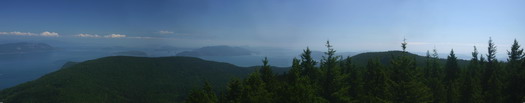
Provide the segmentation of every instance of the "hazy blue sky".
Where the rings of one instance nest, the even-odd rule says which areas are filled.
[[[408,51],[423,52],[435,47],[441,52],[447,52],[453,48],[460,53],[470,53],[474,45],[479,46],[480,52],[485,52],[488,38],[492,37],[498,46],[499,54],[508,49],[514,38],[525,44],[525,0],[140,0],[1,0],[0,11],[0,40],[36,41],[40,40],[57,41],[68,44],[111,46],[118,45],[123,46],[142,45],[170,45],[184,47],[196,47],[212,45],[226,45],[260,47],[271,47],[301,49],[309,46],[314,49],[323,50],[324,41],[331,40],[337,50],[342,51],[372,51],[399,50],[401,41],[406,37],[409,43]]]

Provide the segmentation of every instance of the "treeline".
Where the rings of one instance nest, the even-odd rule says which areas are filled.
[[[334,103],[366,102],[373,103],[382,103],[386,102],[399,103],[423,103],[427,102],[440,103],[520,103],[525,101],[525,62],[523,50],[516,40],[508,53],[508,60],[504,62],[496,59],[496,47],[490,38],[488,45],[488,53],[484,55],[480,54],[475,46],[469,65],[465,67],[460,67],[457,62],[457,58],[452,49],[445,64],[441,64],[435,49],[432,54],[427,51],[425,64],[416,64],[415,58],[406,55],[406,42],[402,43],[403,55],[394,56],[389,65],[384,65],[377,60],[371,60],[363,67],[356,66],[350,57],[343,58],[335,55],[335,51],[330,43],[326,43],[327,50],[321,61],[317,62],[311,56],[311,51],[307,48],[301,55],[300,59],[294,58],[291,69],[286,73],[279,75],[273,73],[266,58],[263,61],[263,66],[244,79],[234,79],[229,82],[226,90],[217,95],[207,82],[202,89],[194,90],[188,95],[186,102],[191,103],[325,103],[329,102]]]

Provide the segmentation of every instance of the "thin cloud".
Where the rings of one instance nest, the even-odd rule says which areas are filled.
[[[51,32],[45,31],[46,32],[42,32],[41,35],[42,36],[55,37],[59,37],[59,34],[55,32]]]
[[[106,38],[123,38],[128,37],[126,35],[118,34],[112,34],[104,36]]]
[[[162,34],[174,34],[174,32],[170,31],[160,31],[157,33]]]
[[[96,34],[92,35],[94,34],[79,34],[74,36],[83,37],[85,37],[96,38],[103,37]]]
[[[28,32],[23,32],[15,31],[13,32],[0,32],[1,35],[14,35],[29,36],[35,36],[36,34]]]

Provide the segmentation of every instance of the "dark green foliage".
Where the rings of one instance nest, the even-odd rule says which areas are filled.
[[[496,60],[496,47],[491,38],[489,40],[488,49],[487,60],[489,63],[489,65],[493,65],[493,64]]]
[[[321,69],[323,77],[322,81],[319,83],[322,83],[322,95],[331,102],[338,102],[343,103],[350,102],[351,100],[348,95],[349,95],[348,90],[350,85],[346,85],[343,81],[345,76],[341,74],[340,61],[340,56],[335,56],[335,52],[336,52],[332,47],[332,45],[327,40],[326,46],[328,50],[325,52],[325,56],[323,56],[323,60],[321,62]]]
[[[444,82],[452,82],[458,78],[459,76],[460,69],[459,68],[457,61],[457,57],[455,55],[453,50],[451,50],[450,54],[447,58],[446,68],[445,69],[446,75],[444,80],[446,81]]]
[[[479,54],[475,46],[474,48],[474,52],[472,52],[472,58],[468,67],[463,74],[462,78],[463,82],[461,87],[460,88],[461,92],[460,94],[460,98],[459,102],[462,103],[478,103],[483,102],[482,91],[481,85],[479,77],[480,77],[480,71],[481,65],[479,62],[478,58],[478,54]]]
[[[394,82],[393,89],[393,101],[401,103],[415,103],[430,102],[433,100],[431,91],[423,82],[423,72],[417,66],[415,59],[408,56],[406,56],[407,52],[403,52],[402,56],[395,57],[395,59],[391,61],[391,67],[392,73],[391,78]],[[405,50],[407,44],[404,42],[402,44]]]
[[[228,83],[228,85],[227,90],[225,94],[223,94],[223,98],[221,98],[221,102],[224,103],[241,103],[241,101],[243,90],[244,89],[241,81],[237,79],[234,79]]]
[[[262,80],[261,75],[258,71],[257,71],[253,73],[248,77],[247,77],[243,83],[244,87],[243,86],[244,89],[242,93],[241,100],[242,103],[273,103],[274,101],[273,94],[265,88],[268,85]]]
[[[261,69],[261,76],[263,77],[261,77],[264,82],[267,83],[273,83],[275,80],[275,75],[272,70],[269,64],[268,63],[268,59],[265,57],[262,62],[263,62],[263,65]]]
[[[363,90],[364,92],[361,102],[369,102],[373,103],[382,102],[391,102],[394,98],[391,90],[393,85],[393,81],[391,81],[389,77],[386,73],[385,68],[376,60],[370,60],[368,64],[367,65],[367,69],[365,73]]]
[[[525,82],[521,82],[525,80],[525,76],[524,72],[525,66],[522,64],[525,64],[524,59],[525,54],[524,56],[523,50],[515,39],[514,42],[511,48],[511,51],[508,51],[509,58],[508,59],[507,69],[506,69],[508,73],[515,73],[512,75],[510,75],[508,83],[509,83],[509,87],[507,88],[506,93],[511,94],[513,94],[509,97],[507,102],[519,102],[524,100],[521,100],[521,97],[525,96]]]
[[[310,78],[316,78],[320,76],[319,70],[315,67],[317,63],[313,58],[312,58],[310,49],[307,46],[307,48],[303,53],[301,56],[301,66],[303,67],[302,70],[302,75],[308,76]]]
[[[189,94],[187,99],[184,101],[187,103],[217,103],[218,101],[218,99],[216,95],[212,90],[212,88],[209,83],[209,82],[206,81],[202,89],[203,90],[194,90]]]
[[[517,40],[514,40],[514,42],[511,48],[511,51],[509,51],[506,53],[510,56],[508,56],[508,61],[509,65],[513,66],[518,65],[520,65],[521,59],[523,59],[524,55],[523,53],[523,49],[520,49],[520,45],[518,44]]]
[[[401,51],[388,51],[384,52],[372,52],[362,53],[351,57],[353,62],[355,66],[362,68],[366,66],[368,60],[377,59],[378,59],[380,63],[386,66],[390,66],[391,65],[391,61],[395,59],[394,57],[405,55],[409,57],[411,58],[415,58],[417,66],[420,67],[424,68],[427,60],[425,56],[421,56],[414,54],[408,52],[405,54]],[[468,66],[469,62],[470,61],[458,59],[458,64],[460,67],[464,67]],[[446,59],[440,59],[436,57],[435,61],[441,65],[438,66],[444,66],[445,63],[446,65]],[[432,61],[434,57],[433,55],[435,54],[431,54],[431,61]]]
[[[154,58],[117,56],[115,57],[107,57],[75,64],[46,75],[36,80],[0,91],[0,101],[7,103],[16,103],[35,102],[44,103],[48,102],[53,103],[59,103],[63,102],[70,103],[86,102],[93,103],[101,103],[108,102],[112,103],[133,102],[141,103],[150,102],[162,103],[169,102],[181,102],[186,99],[192,88],[201,87],[205,80],[211,81],[209,85],[222,91],[230,78],[237,77],[246,77],[253,69],[238,67],[230,64],[217,62],[207,61],[201,59],[188,57],[168,57]]]

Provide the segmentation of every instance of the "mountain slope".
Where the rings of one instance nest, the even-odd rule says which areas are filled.
[[[224,86],[231,78],[238,77],[244,77],[254,69],[239,67],[229,64],[202,60],[202,59],[187,57],[168,57],[156,58],[134,57],[114,56],[116,57],[107,57],[88,61],[68,66],[57,71],[46,75],[36,80],[32,81],[10,88],[4,90],[0,92],[0,101],[8,103],[15,102],[51,102],[55,103],[60,102],[76,103],[81,102],[99,103],[104,102],[157,102],[181,102],[189,90],[200,86],[206,79],[216,86]],[[214,87],[217,88],[225,88],[223,87]]]

